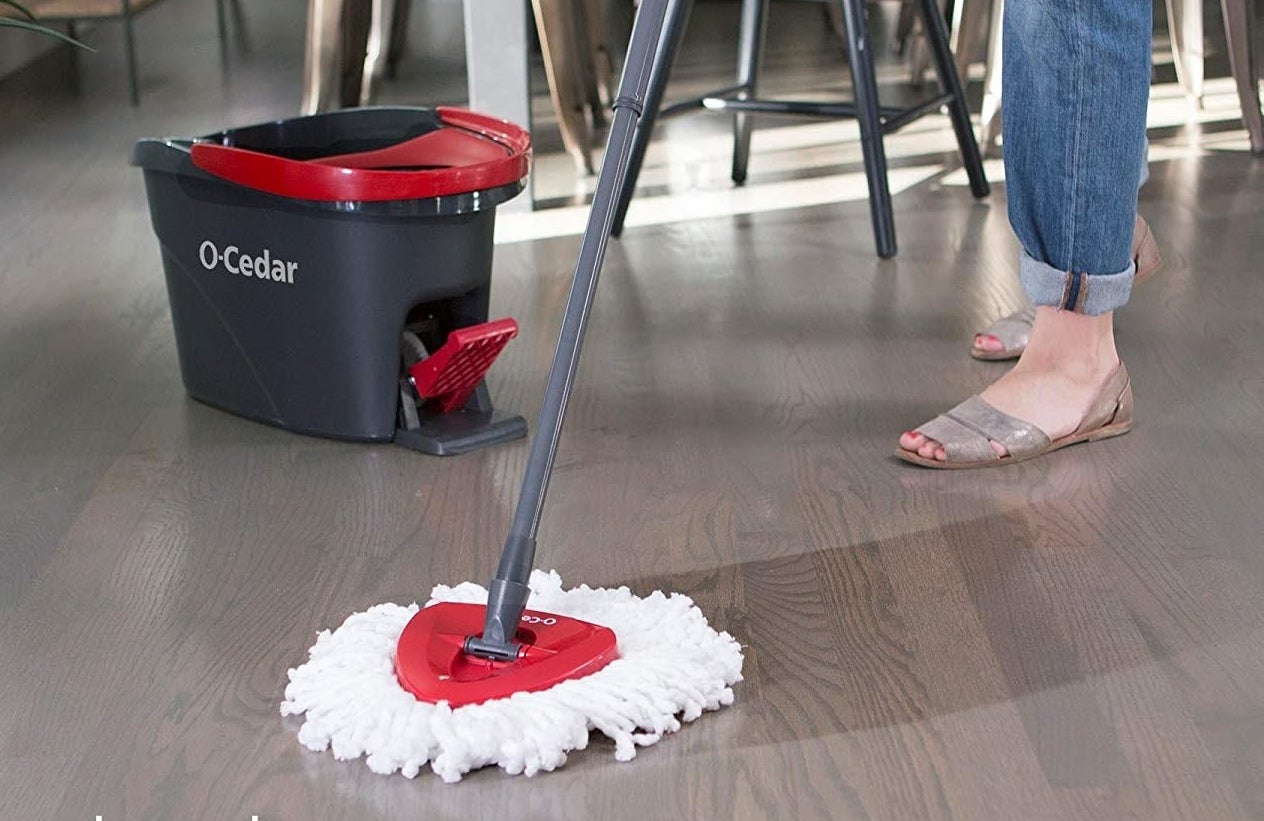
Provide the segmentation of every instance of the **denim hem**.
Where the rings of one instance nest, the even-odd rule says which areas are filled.
[[[1135,273],[1135,263],[1130,262],[1125,270],[1114,274],[1093,275],[1077,272],[1066,272],[1036,260],[1024,251],[1020,261],[1020,280],[1032,303],[1038,306],[1050,306],[1092,316],[1100,315],[1121,308],[1128,302]]]

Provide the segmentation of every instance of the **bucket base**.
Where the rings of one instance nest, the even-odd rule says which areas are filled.
[[[526,421],[522,416],[493,411],[467,410],[449,413],[420,413],[417,428],[396,430],[395,443],[410,449],[433,455],[443,456],[456,455],[480,448],[526,437],[528,430]]]

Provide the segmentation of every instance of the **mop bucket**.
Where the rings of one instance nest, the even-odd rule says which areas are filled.
[[[530,135],[511,123],[467,111],[443,108],[371,108],[346,110],[235,129],[192,139],[141,140],[133,149],[132,164],[143,169],[152,223],[159,240],[184,386],[192,397],[227,411],[300,433],[360,441],[395,441],[430,453],[451,453],[525,435],[525,421],[494,411],[482,377],[494,356],[517,330],[509,319],[481,331],[488,318],[495,207],[521,192],[529,168]],[[428,380],[448,387],[445,396],[426,396],[413,376],[427,359],[446,350],[443,360],[464,363],[454,378]],[[481,357],[465,350],[477,336]]]

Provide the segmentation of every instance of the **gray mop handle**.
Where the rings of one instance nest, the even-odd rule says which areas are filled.
[[[635,20],[617,98],[613,103],[614,115],[553,360],[511,528],[490,592],[484,642],[511,642],[527,598],[526,584],[534,562],[535,540],[585,332],[614,217],[618,196],[626,177],[633,133],[642,113],[654,57],[658,48],[668,0],[642,0]]]

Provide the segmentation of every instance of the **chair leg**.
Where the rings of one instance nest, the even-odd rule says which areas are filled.
[[[845,27],[840,9],[835,3],[826,2],[826,14],[830,28],[838,38],[841,44],[846,44],[846,39]]]
[[[658,114],[677,51],[686,29],[694,0],[669,0],[657,50],[653,59],[643,112],[633,136],[628,161],[628,167],[621,190],[617,193],[617,204],[612,225],[611,235],[617,237],[621,235],[626,215]]]
[[[925,86],[926,73],[930,67],[932,60],[924,24],[919,27],[915,20],[912,29],[913,38],[909,59],[909,86],[917,91]],[[940,15],[945,15],[951,0],[939,0]],[[919,0],[906,0],[914,7],[920,9]]]
[[[949,113],[972,191],[976,197],[983,197],[989,194],[990,189],[983,170],[981,157],[971,122],[963,89],[949,45],[945,22],[935,0],[920,0],[926,32],[941,86],[952,98],[948,105]]]
[[[915,8],[912,0],[901,0],[894,39],[892,46],[892,53],[897,56],[903,56],[908,49],[910,37],[915,34]],[[834,4],[829,3],[831,9],[837,8]],[[845,41],[845,31],[842,37]]]
[[[600,3],[586,0],[574,4],[572,8],[578,38],[571,48],[576,67],[576,75],[582,94],[583,108],[594,130],[605,127],[605,103],[598,75],[598,44],[595,39],[599,20],[594,20],[594,13],[600,13]]]
[[[396,79],[398,66],[407,47],[408,26],[412,2],[408,0],[399,0],[396,5],[393,17],[385,68],[385,76],[389,79]]]
[[[985,67],[984,92],[980,113],[981,125],[979,138],[981,149],[985,156],[993,153],[997,147],[1001,129],[1001,88],[1003,41],[1003,14],[1004,0],[994,0],[991,11],[990,30]]]
[[[217,24],[218,30],[221,61],[221,65],[226,65],[227,59],[228,41],[226,17],[226,13],[224,5],[225,0],[215,0]]]
[[[853,83],[853,90],[869,193],[869,202],[877,252],[881,258],[893,258],[897,249],[892,204],[887,175],[887,164],[885,154],[874,65],[867,28],[865,0],[840,0],[847,30],[849,62]]]
[[[768,0],[742,0],[739,34],[739,50],[736,83],[740,88],[736,96],[740,100],[749,99],[755,95],[766,35],[767,23]],[[734,118],[734,145],[731,178],[735,184],[742,185],[746,181],[750,149],[752,125],[752,115],[742,112],[736,112]]]
[[[567,0],[533,0],[537,26],[552,101],[566,149],[575,162],[577,169],[589,175],[594,173],[590,147],[591,134],[584,112],[584,93],[575,57],[579,50],[581,32],[577,31],[573,4]]]
[[[374,0],[346,0],[341,25],[341,47],[337,79],[338,85],[337,108],[346,108],[358,106],[361,98],[364,65],[374,16]]]
[[[311,115],[334,108],[333,101],[340,98],[341,92],[341,26],[343,14],[344,0],[309,0],[304,71],[304,92],[301,107],[302,114]]]
[[[1186,94],[1201,106],[1204,94],[1203,0],[1166,0],[1169,35],[1178,82]]]
[[[228,13],[231,19],[231,24],[236,40],[238,51],[242,53],[250,53],[249,30],[242,6],[241,0],[225,0],[228,5]]]
[[[129,0],[123,0],[123,17],[124,35],[126,56],[130,90],[130,101],[133,106],[139,105],[139,95],[137,65],[135,49],[135,41],[133,27],[133,16]]]
[[[968,82],[969,67],[973,59],[987,9],[986,0],[958,0],[954,7],[955,25],[951,35],[952,50],[955,54],[957,70],[963,84]]]
[[[583,5],[597,97],[596,104],[602,107],[607,107],[612,103],[616,78],[614,72],[614,62],[610,47],[605,10],[602,0],[585,0]]]
[[[363,64],[359,103],[362,107],[371,105],[376,97],[377,87],[383,74],[390,46],[390,41],[396,8],[396,0],[373,0],[369,33],[367,40],[366,54]]]
[[[1232,72],[1238,92],[1244,123],[1248,131],[1252,153],[1264,156],[1264,116],[1261,112],[1258,84],[1260,65],[1254,52],[1254,11],[1250,0],[1223,0],[1223,12]]]

